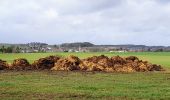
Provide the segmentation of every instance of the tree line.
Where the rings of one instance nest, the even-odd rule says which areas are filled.
[[[3,45],[4,46],[0,47],[0,53],[20,53],[21,48],[18,46],[9,46],[7,47]]]

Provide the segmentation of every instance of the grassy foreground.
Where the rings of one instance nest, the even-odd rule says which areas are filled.
[[[98,99],[110,100],[114,99],[118,100],[123,99],[147,99],[156,100],[154,99],[170,100],[170,53],[168,52],[152,53],[154,52],[142,52],[138,53],[37,53],[15,54],[0,54],[0,58],[7,61],[11,63],[14,59],[19,58],[25,58],[32,62],[37,59],[51,55],[59,55],[63,56],[74,55],[79,57],[84,58],[96,55],[100,55],[103,54],[107,56],[114,56],[118,55],[123,56],[136,56],[143,60],[147,60],[153,63],[162,65],[167,70],[164,72],[156,72],[134,73],[102,73],[98,72],[94,73],[90,72],[89,73],[81,72],[62,72],[40,71],[27,71],[23,72],[5,71],[0,71],[0,100],[30,100],[34,99],[35,100],[39,99],[48,100],[59,100],[63,99],[72,100],[78,99],[76,100],[91,99],[91,100]]]
[[[6,72],[0,72],[0,96],[1,100],[28,100],[37,99],[50,100],[58,99],[56,100],[67,99],[71,99],[75,100],[75,99],[79,100],[88,99],[94,100],[95,99],[107,99],[105,100],[112,99],[118,99],[116,100],[123,99],[150,99],[154,100],[156,99],[160,99],[164,100],[165,99],[170,100],[170,74],[169,72],[165,72],[131,73],[98,73],[100,72],[95,73],[75,72],[49,72],[51,71],[32,72],[26,71],[28,72],[8,72],[4,71]]]

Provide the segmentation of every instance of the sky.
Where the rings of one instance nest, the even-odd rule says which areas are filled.
[[[154,45],[152,46],[161,45],[170,46],[170,0],[0,0],[0,43],[17,43],[40,42],[44,42],[50,44],[57,44],[69,42],[91,42],[95,44],[131,44]]]

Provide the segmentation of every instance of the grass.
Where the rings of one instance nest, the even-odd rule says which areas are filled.
[[[117,55],[124,56],[136,56],[143,60],[147,60],[153,63],[162,65],[168,70],[164,72],[156,72],[134,73],[112,73],[90,72],[63,72],[57,71],[59,72],[43,71],[26,71],[22,72],[8,71],[0,71],[0,99],[3,100],[35,100],[39,99],[48,100],[62,100],[60,99],[67,100],[75,100],[92,99],[90,100],[99,99],[110,100],[114,99],[119,100],[123,99],[128,100],[136,99],[149,100],[161,99],[170,100],[170,61],[169,63],[170,56],[170,52],[160,52],[156,53],[152,52],[141,52],[137,53],[43,53],[11,54],[0,54],[0,58],[9,62],[17,58],[26,58],[31,62],[45,56],[54,55],[63,55],[61,56],[75,55],[81,58],[85,58],[90,56],[103,54],[107,56],[113,56]]]
[[[0,94],[1,100],[14,100],[18,99],[20,100],[27,99],[25,100],[36,99],[72,99],[92,99],[90,100],[97,99],[133,99],[153,99],[151,100],[160,99],[170,99],[170,73],[168,72],[162,72],[140,73],[102,73],[96,72],[98,73],[72,72],[58,72],[42,71],[32,72],[26,71],[28,72],[1,72],[0,77]]]
[[[84,58],[96,55],[100,55],[103,54],[110,57],[113,56],[119,55],[122,56],[136,56],[143,60],[146,60],[156,64],[159,64],[165,67],[170,67],[170,61],[169,63],[170,56],[170,52],[136,52],[120,53],[111,53],[105,52],[89,53],[62,53],[58,52],[60,53],[27,53],[11,54],[0,54],[0,59],[6,60],[7,61],[11,63],[14,59],[19,58],[24,58],[28,59],[31,63],[36,60],[42,57],[45,57],[51,55],[60,55],[62,56],[75,55],[81,58]]]

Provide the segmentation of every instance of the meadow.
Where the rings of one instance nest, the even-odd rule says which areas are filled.
[[[139,99],[148,100],[161,100],[159,99],[166,100],[164,99],[170,100],[170,73],[164,72],[139,73],[102,73],[98,72],[94,73],[76,72],[56,72],[44,71],[32,72],[26,71],[28,72],[1,72],[0,77],[0,96],[1,100],[30,100],[34,99],[35,100],[39,99],[44,100],[53,100],[57,99],[59,100],[63,99],[70,100],[78,100],[89,99],[93,100],[96,99],[113,100],[111,99],[122,100],[120,99],[127,100]]]
[[[62,56],[75,55],[81,58],[84,58],[96,55],[100,55],[103,54],[110,57],[118,55],[123,56],[136,56],[143,60],[147,60],[153,63],[162,65],[166,70],[162,72],[146,72],[124,73],[115,73],[93,72],[78,72],[46,71],[0,71],[0,99],[3,100],[35,100],[39,99],[48,100],[78,100],[83,100],[88,99],[92,100],[96,99],[103,100],[114,100],[112,99],[121,100],[133,100],[137,99],[144,100],[170,100],[170,61],[169,63],[170,56],[170,52],[149,52],[127,53],[111,53],[101,52],[103,53],[97,52],[99,53],[37,53],[15,54],[0,54],[0,58],[7,61],[11,63],[13,59],[20,58],[25,58],[32,62],[37,59],[51,55],[58,55]]]

